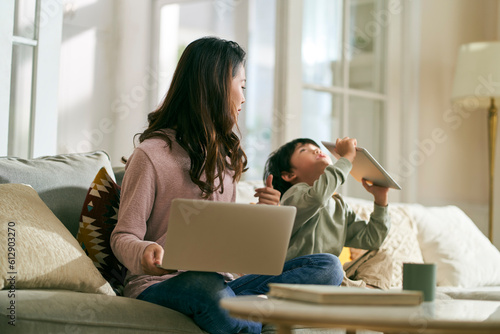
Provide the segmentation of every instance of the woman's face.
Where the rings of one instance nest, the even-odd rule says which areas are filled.
[[[232,112],[235,116],[236,120],[239,115],[241,108],[242,104],[245,102],[244,91],[246,83],[245,69],[244,69],[243,65],[240,65],[239,69],[235,77],[232,78],[231,89],[230,95]]]

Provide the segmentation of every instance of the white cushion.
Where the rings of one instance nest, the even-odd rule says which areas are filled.
[[[411,214],[417,225],[418,239],[425,263],[437,263],[437,286],[472,287],[500,285],[500,253],[483,234],[466,214],[456,206],[434,207],[425,207],[418,205],[411,205]]]
[[[391,255],[393,263],[391,283],[391,287],[402,288],[402,267],[404,262],[423,263],[423,259],[417,238],[417,230],[413,221],[411,220],[407,211],[408,206],[404,204],[389,204],[388,211],[391,221],[391,227],[387,236],[380,248],[386,251]],[[361,219],[368,221],[373,210],[373,201],[362,200],[354,198],[346,197],[345,200]]]
[[[259,188],[264,187],[263,181],[241,181],[237,185],[236,203],[242,203],[246,204],[258,202],[258,198],[254,197],[255,189]]]
[[[12,283],[15,283],[15,289],[32,289],[36,288],[51,289],[63,289],[84,292],[115,295],[111,287],[100,274],[90,259],[84,252],[76,240],[67,229],[40,198],[35,190],[28,185],[16,184],[0,184],[0,237],[5,251],[0,259],[0,289],[6,288],[10,289]],[[8,262],[8,253],[12,259]],[[14,276],[14,280],[9,280],[10,276]],[[10,250],[6,246],[11,246]]]
[[[464,288],[444,286],[441,286],[435,291],[446,295],[453,299],[479,300],[500,301],[500,286],[490,286],[482,287]]]

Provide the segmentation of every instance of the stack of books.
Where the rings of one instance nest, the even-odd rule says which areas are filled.
[[[344,287],[321,285],[289,284],[271,283],[269,285],[270,290],[267,295],[270,297],[280,298],[298,301],[322,304],[359,305],[392,305],[407,306],[422,304],[423,297],[421,291],[395,290],[383,290],[362,288],[350,287]]]

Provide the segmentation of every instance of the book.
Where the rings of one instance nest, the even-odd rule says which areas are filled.
[[[397,305],[401,306],[406,305],[418,305],[422,303],[423,297],[421,291],[396,290],[383,290],[352,287],[345,287],[322,285],[292,284],[271,283],[269,285],[270,291],[266,294],[270,297],[321,304],[344,305]]]

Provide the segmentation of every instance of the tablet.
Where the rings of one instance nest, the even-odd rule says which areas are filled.
[[[389,174],[376,160],[366,149],[360,147],[356,147],[356,156],[352,164],[353,166],[350,173],[357,181],[362,182],[363,178],[371,182],[376,185],[396,189],[401,191],[401,187]],[[335,143],[322,141],[322,143],[338,160],[340,157],[335,151]]]

